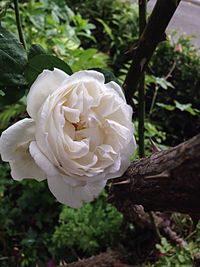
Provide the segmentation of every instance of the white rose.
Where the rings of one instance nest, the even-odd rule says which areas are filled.
[[[104,77],[101,73],[94,71],[80,71],[70,76],[57,68],[52,71],[44,70],[38,77],[30,89],[27,99],[27,111],[31,118],[24,119],[16,123],[3,132],[0,141],[0,150],[3,161],[9,161],[11,168],[11,174],[14,180],[21,180],[24,178],[34,178],[39,181],[46,179],[50,190],[59,202],[78,208],[85,202],[90,202],[102,191],[106,184],[107,179],[119,177],[124,173],[130,163],[129,157],[134,151],[136,146],[134,136],[133,138],[132,113],[131,107],[127,105],[121,89],[115,82],[110,82],[106,84]]]

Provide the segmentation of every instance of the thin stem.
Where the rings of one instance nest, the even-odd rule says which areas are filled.
[[[139,93],[139,109],[138,107],[139,117],[138,127],[139,137],[139,155],[140,157],[144,157],[145,155],[144,148],[144,135],[145,129],[144,125],[145,119],[145,73],[143,73],[141,77],[139,88],[138,87]],[[139,3],[139,30],[140,36],[141,36],[143,32],[146,25],[146,15],[147,1],[145,0],[139,0],[138,5]]]
[[[151,106],[149,112],[149,117],[151,115],[154,107],[157,95],[159,87],[157,86],[156,85],[155,89],[151,104]]]
[[[22,44],[24,47],[25,50],[26,48],[26,44],[25,39],[23,33],[22,27],[21,20],[19,12],[19,7],[18,0],[13,0],[14,2],[14,6],[15,12],[16,22],[18,31],[19,39]]]
[[[29,32],[28,37],[28,43],[32,44],[32,23],[29,22],[27,26],[28,26],[28,34]],[[32,13],[33,3],[32,1],[34,0],[29,0],[28,3],[28,12],[31,14]]]
[[[149,113],[149,116],[151,116],[155,103],[157,95],[159,88],[159,87],[160,86],[156,85],[154,94],[152,100]],[[175,60],[170,70],[166,76],[164,78],[167,82],[167,79],[171,77],[171,75],[175,68],[177,63],[176,62]]]
[[[143,75],[142,79],[141,77],[141,82],[139,86],[139,97],[138,114],[139,114],[138,125],[139,143],[139,154],[140,158],[144,157],[145,155],[144,149],[145,151],[144,143],[144,139],[145,129],[144,125],[145,121],[145,86],[144,82],[145,76]]]

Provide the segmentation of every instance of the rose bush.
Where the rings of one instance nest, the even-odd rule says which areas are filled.
[[[16,180],[20,180],[24,178],[34,178],[39,181],[46,179],[50,190],[59,202],[78,208],[85,202],[90,202],[102,191],[105,186],[107,179],[113,178],[121,176],[130,164],[129,156],[134,152],[136,146],[133,134],[132,117],[132,112],[131,107],[127,105],[122,91],[119,85],[114,82],[110,82],[106,84],[103,74],[95,71],[80,71],[70,76],[57,68],[52,71],[44,70],[38,77],[31,87],[27,97],[27,111],[31,118],[26,118],[16,123],[3,132],[0,139],[0,150],[3,161],[8,161],[11,167],[11,176]]]

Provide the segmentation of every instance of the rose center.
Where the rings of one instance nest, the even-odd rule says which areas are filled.
[[[86,122],[85,121],[81,121],[77,123],[72,123],[73,127],[74,125],[75,131],[77,131],[81,130],[86,129]]]

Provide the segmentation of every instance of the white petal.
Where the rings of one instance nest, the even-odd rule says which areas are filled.
[[[73,123],[78,123],[80,119],[79,116],[80,118],[80,111],[78,109],[74,109],[64,106],[63,105],[62,109],[64,113],[65,118],[70,122]]]
[[[61,176],[53,177],[48,177],[48,184],[49,188],[52,193],[56,198],[58,201],[69,206],[73,208],[79,208],[82,206],[83,202],[89,202],[93,200],[94,200],[94,198],[98,196],[105,186],[106,182],[106,180],[101,181],[87,184],[84,186],[72,186],[66,183]]]
[[[35,124],[33,120],[31,119],[26,119],[28,118],[21,120],[11,126],[2,133],[0,141],[0,150],[2,158],[2,160],[7,161],[14,159],[16,154],[18,154],[18,147],[20,152],[20,145],[26,142],[34,140],[34,132]]]
[[[34,178],[40,181],[46,179],[45,175],[39,167],[35,163],[29,152],[29,145],[32,140],[34,140],[35,124],[33,120],[28,118],[20,121],[16,123],[3,132],[0,139],[0,152],[3,160],[9,162],[11,167],[11,174],[13,178],[17,180],[21,180],[24,178]]]
[[[38,181],[41,181],[46,179],[46,175],[45,174],[36,164],[31,156],[29,157],[27,156],[26,160],[20,161],[22,160],[14,160],[9,162],[9,163],[11,167],[11,175],[14,180],[21,180],[24,178],[33,178]]]
[[[30,152],[36,163],[44,172],[48,177],[55,177],[65,174],[65,172],[64,168],[58,166],[57,168],[43,153],[42,153],[38,147],[36,142],[31,142],[30,147]],[[68,183],[72,185],[79,185],[84,183],[83,179],[81,179],[83,177],[78,176],[81,178],[79,179],[77,177],[77,180],[71,177],[68,177],[67,175],[66,183]]]
[[[78,131],[76,131],[75,134],[76,140],[80,140],[84,138],[88,138],[89,139],[89,143],[90,151],[94,151],[98,145],[99,146],[102,143],[103,139],[101,131],[102,130],[98,127],[93,128],[91,127],[92,128],[88,128]]]
[[[53,72],[49,70],[44,70],[37,78],[31,87],[29,92],[27,96],[27,111],[30,116],[35,119],[38,111],[43,103],[49,95],[59,88],[60,88],[64,80],[69,77],[66,73],[58,69],[54,68]]]
[[[101,144],[103,145],[98,146],[95,152],[96,152],[99,158],[99,160],[103,161],[107,161],[109,165],[110,164],[114,161],[114,158],[115,160],[117,154],[112,147],[112,146],[105,144]]]
[[[78,82],[87,81],[92,79],[98,81],[96,82],[105,83],[105,79],[103,74],[99,72],[91,70],[84,70],[82,71],[77,72],[70,76],[70,77],[69,81],[73,80],[74,82]]]
[[[115,91],[118,95],[119,96],[126,102],[125,96],[124,95],[124,91],[123,93],[122,89],[116,82],[112,81],[110,82],[105,85],[109,92],[110,91],[112,94],[114,89],[114,93]]]
[[[120,169],[116,172],[113,170],[109,170],[112,172],[107,175],[106,176],[107,179],[115,178],[120,177],[123,175],[130,165],[131,164],[130,159],[130,157],[134,152],[136,148],[136,145],[135,138],[133,137],[130,142],[124,149],[121,154],[121,162]]]
[[[113,120],[106,119],[105,122],[105,124],[107,128],[107,132],[110,133],[111,137],[113,136],[117,136],[120,143],[119,145],[123,145],[129,143],[132,137],[132,128],[128,128],[123,126],[123,125]]]
[[[59,173],[52,163],[48,160],[48,159],[39,149],[36,142],[34,140],[32,143],[31,141],[30,148],[29,146],[31,156],[33,157],[36,163],[44,172],[47,176],[54,176],[59,174]]]
[[[120,108],[120,105],[122,101],[118,101],[115,96],[111,95],[105,95],[101,98],[100,103],[96,109],[95,107],[96,112],[102,116],[102,117],[106,117],[111,114],[115,112]]]
[[[107,115],[106,116],[107,119],[115,121],[120,124],[126,127],[131,128],[132,122],[132,108],[126,104],[124,103],[123,105],[119,105],[117,110],[116,108],[114,109],[113,107],[113,113],[111,110],[111,113]]]

